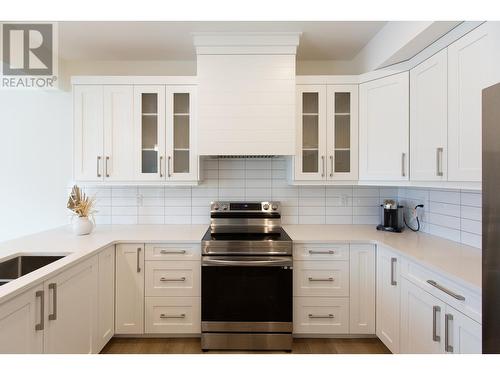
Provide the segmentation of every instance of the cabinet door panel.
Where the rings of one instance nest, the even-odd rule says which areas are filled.
[[[307,297],[294,297],[294,303],[293,334],[345,334],[349,333],[349,298],[329,298]]]
[[[481,119],[482,114],[481,101],[482,90],[491,84],[493,51],[498,48],[498,44],[494,49],[490,49],[489,21],[469,33],[448,47],[448,72],[449,104],[448,111],[449,125],[448,132],[449,154],[449,169],[448,180],[453,181],[481,181],[482,144]],[[492,69],[499,71],[498,65]]]
[[[160,181],[165,179],[165,86],[134,86],[134,111],[136,138],[136,167],[138,179],[148,181]]]
[[[166,86],[166,136],[167,158],[166,163],[167,173],[167,180],[175,181],[190,180],[198,180],[198,170],[195,144],[196,136],[195,137],[196,123],[195,113],[196,105],[196,87],[192,86]]]
[[[144,244],[121,244],[116,246],[116,275],[115,288],[116,292],[115,327],[115,332],[119,334],[144,334]]]
[[[443,353],[445,334],[443,323],[446,305],[438,299],[412,283],[406,279],[402,279],[401,294],[401,352],[411,354],[438,354]]]
[[[358,86],[329,85],[327,89],[327,176],[328,180],[358,180]]]
[[[98,351],[100,351],[114,335],[115,290],[114,291],[115,281],[115,246],[110,246],[98,255],[99,278],[98,303],[99,310],[98,325],[98,332],[96,346]]]
[[[360,85],[359,165],[359,180],[408,180],[409,120],[409,72],[404,72],[376,80]]]
[[[448,341],[449,345],[446,352],[460,354],[482,354],[482,326],[470,318],[447,305],[446,308],[446,312],[448,319],[444,321],[448,326],[447,332],[448,334]]]
[[[410,119],[411,167],[410,171],[411,180],[424,181],[447,181],[447,117],[448,97],[447,92],[448,88],[447,79],[447,50],[443,50],[410,71]]]
[[[45,323],[44,338],[44,352],[52,354],[65,353],[80,354],[95,353],[98,349],[94,346],[96,341],[98,322],[98,261],[96,256],[73,267],[45,282],[45,291],[47,306],[46,310],[48,318]]]
[[[297,88],[297,96],[296,100],[297,108],[297,150],[295,160],[295,179],[300,180],[324,180],[326,176],[326,85],[299,85]]]
[[[103,86],[97,85],[76,85],[73,87],[74,133],[74,175],[76,180],[87,181],[101,181],[103,178],[103,146],[103,138],[104,134],[103,125]]]
[[[146,297],[145,307],[146,311],[145,326],[145,332],[153,334],[155,333],[170,334],[201,334],[201,302],[200,297]]]
[[[379,338],[389,349],[393,353],[399,353],[400,349],[400,339],[399,341],[400,329],[400,258],[392,252],[378,245],[377,250],[377,284],[376,307],[376,333]]]
[[[350,334],[375,334],[375,301],[376,291],[375,268],[376,253],[374,245],[351,245],[350,250]]]
[[[43,286],[42,284],[0,305],[0,354],[39,354],[43,353],[43,330],[40,325],[36,330],[36,326],[42,322],[46,318],[41,315]]]
[[[135,144],[135,137],[133,117],[134,95],[133,86],[120,85],[118,86],[104,86],[104,174],[105,180],[118,181],[131,181],[135,179],[135,159],[133,151]]]

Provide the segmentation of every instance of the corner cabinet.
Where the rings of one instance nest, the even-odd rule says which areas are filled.
[[[379,79],[374,80],[360,85],[359,114],[359,179],[367,181],[378,181],[382,180],[399,181],[408,180],[409,152],[409,72],[403,72]]]
[[[198,158],[196,148],[196,85],[79,84],[73,84],[74,123],[74,176],[76,181],[90,182],[155,183],[179,184],[194,183],[198,180]],[[93,79],[92,83],[100,79]]]
[[[357,85],[297,85],[297,92],[297,150],[295,160],[295,180],[307,181],[358,180],[358,89]]]

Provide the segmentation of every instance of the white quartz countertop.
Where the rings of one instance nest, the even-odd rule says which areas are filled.
[[[0,287],[0,303],[22,292],[31,288],[79,261],[92,256],[100,250],[115,243],[199,243],[207,229],[207,225],[100,225],[92,234],[85,236],[74,236],[69,226],[62,227],[0,243],[0,261],[5,260],[17,254],[30,253],[62,255],[68,254],[66,257]],[[384,245],[426,266],[479,292],[481,288],[481,250],[437,237],[421,233],[414,233],[408,230],[398,234],[377,231],[372,225],[285,225],[284,228],[294,242],[367,243],[372,243]]]
[[[420,232],[416,233],[408,229],[400,233],[394,233],[378,231],[371,225],[285,225],[284,228],[294,242],[299,243],[325,242],[336,243],[373,243],[383,245],[397,252],[411,260],[413,260],[454,280],[469,287],[477,292],[481,291],[482,275],[482,253],[479,249]]]

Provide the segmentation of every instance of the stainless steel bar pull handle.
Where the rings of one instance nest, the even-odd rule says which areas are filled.
[[[436,175],[440,177],[442,177],[443,176],[442,163],[443,148],[440,147],[436,149]]]
[[[311,319],[332,319],[334,318],[334,314],[321,315],[309,314],[308,313],[308,317]]]
[[[333,177],[334,169],[334,164],[333,155],[330,155],[330,177]]]
[[[44,318],[45,320],[44,313],[44,304],[45,306],[44,299],[44,292],[43,290],[41,291],[37,291],[35,294],[35,296],[40,298],[40,322],[35,325],[35,331],[45,330],[44,329]]]
[[[333,277],[323,278],[316,278],[310,277],[307,279],[311,282],[323,282],[321,281],[333,282],[334,280],[334,278]]]
[[[163,162],[162,164],[163,160],[163,156],[160,156],[159,161],[159,171],[160,177],[163,177],[163,168],[162,166]]]
[[[186,254],[186,250],[164,250],[164,249],[160,251],[160,254]]]
[[[182,313],[184,314],[174,315],[161,314],[160,317],[161,319],[178,318],[182,319],[186,318],[186,314]]]
[[[57,318],[57,284],[55,283],[51,283],[48,285],[48,289],[53,291],[53,299],[52,310],[52,314],[49,314],[48,319],[51,320],[56,320]]]
[[[335,254],[335,251],[333,250],[320,251],[318,250],[309,250],[309,254]]]
[[[160,281],[165,282],[182,282],[186,281],[186,277],[177,278],[173,278],[169,279],[169,278],[162,277],[161,276]]]
[[[397,258],[391,258],[391,285],[395,286],[397,285],[397,281],[395,279],[395,265],[397,261]]]
[[[101,177],[100,168],[100,166],[101,156],[97,156],[97,166],[96,164],[97,172],[97,177]]]
[[[453,353],[454,349],[452,345],[450,345],[450,326],[449,328],[450,322],[454,321],[453,320],[453,315],[451,314],[445,314],[445,351],[449,353]]]
[[[325,175],[325,156],[321,156],[322,164],[322,170],[321,177],[324,177]]]
[[[106,156],[105,161],[105,175],[108,179],[110,176],[108,170],[108,165],[110,158],[109,156]]]
[[[432,280],[427,280],[427,283],[440,290],[456,299],[461,301],[465,301],[465,297],[456,293],[437,283],[436,281]]]
[[[137,248],[137,273],[140,273],[141,272],[140,261],[140,253],[142,249],[140,248],[141,247]]]
[[[171,158],[172,160],[171,156],[168,156],[167,164],[168,174],[167,173],[168,177],[171,177]]]
[[[433,341],[436,342],[440,342],[440,337],[437,333],[437,315],[441,310],[440,306],[433,306]]]
[[[405,177],[406,175],[405,161],[406,157],[406,153],[402,153],[402,158],[401,162],[402,164],[402,168],[401,173],[402,171],[402,177]]]

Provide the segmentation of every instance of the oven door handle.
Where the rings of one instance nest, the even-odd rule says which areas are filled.
[[[209,257],[205,256],[202,260],[202,266],[231,266],[235,267],[239,266],[254,267],[265,267],[269,266],[276,267],[281,266],[288,267],[292,267],[293,262],[291,257],[263,257],[263,259],[241,259],[241,257],[231,257],[233,258],[225,257]]]

